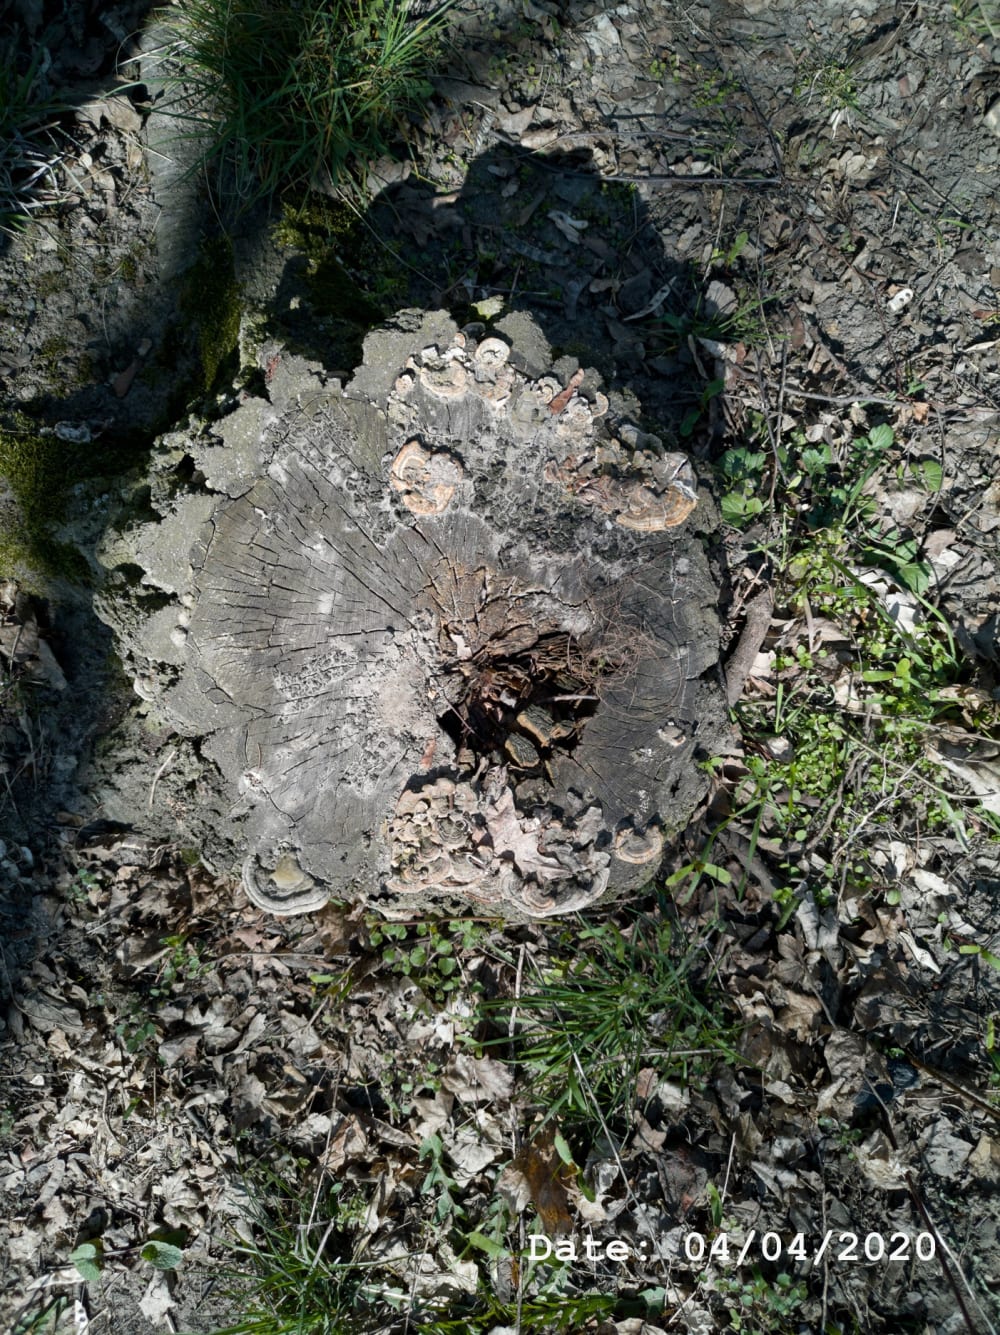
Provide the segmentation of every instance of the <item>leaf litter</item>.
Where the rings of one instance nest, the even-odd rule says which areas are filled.
[[[724,561],[737,599],[781,570],[761,557],[763,481],[803,516],[854,504],[857,524],[879,518],[866,552],[834,552],[842,592],[782,587],[740,699],[741,735],[720,762],[710,808],[671,855],[676,914],[660,894],[619,907],[604,926],[626,941],[639,914],[660,916],[701,949],[701,981],[740,1025],[740,1062],[687,1054],[664,1063],[653,1021],[616,1113],[547,1121],[523,1065],[500,1059],[478,997],[522,995],[526,954],[540,975],[565,966],[559,934],[476,924],[457,952],[461,986],[429,968],[426,938],[408,937],[390,968],[361,914],[333,907],[296,926],[265,921],[230,882],[172,848],[144,847],[70,809],[59,840],[4,839],[5,1081],[0,1167],[9,1310],[32,1313],[54,1293],[66,1297],[60,1328],[214,1328],[235,1311],[202,1291],[229,1229],[254,1236],[243,1168],[255,1160],[301,1165],[309,1192],[324,1177],[340,1183],[348,1254],[369,1259],[398,1308],[430,1322],[436,1300],[585,1298],[643,1301],[645,1314],[581,1318],[575,1328],[624,1334],[727,1329],[738,1312],[751,1329],[991,1330],[1000,1270],[997,873],[996,635],[998,490],[995,476],[997,253],[991,35],[974,29],[977,10],[884,16],[868,0],[838,14],[745,2],[722,22],[706,7],[583,7],[565,23],[554,5],[530,5],[508,51],[472,31],[452,86],[443,79],[420,152],[436,195],[427,207],[417,184],[386,172],[396,240],[428,252],[420,267],[461,297],[543,310],[551,342],[604,350],[601,371],[653,409],[711,460],[753,426],[766,443],[759,471],[721,477]],[[722,1253],[766,1236],[815,1245],[828,1229],[837,1240],[932,1236],[933,1263],[755,1258],[740,1268]],[[942,642],[941,621],[969,666],[964,680],[942,684],[901,773],[878,730],[895,708],[908,727],[915,656]],[[46,623],[7,599],[0,654],[43,701],[72,689]],[[6,392],[17,399],[41,384],[45,319],[29,320],[30,285],[13,273]],[[526,1264],[526,1231],[627,1242],[626,1263]],[[5,774],[23,786],[46,764],[27,711],[5,718]],[[80,121],[113,163],[128,164],[136,113]],[[859,495],[836,493],[855,443],[892,436]],[[77,247],[119,189],[116,175],[90,184],[69,230]],[[122,334],[118,375],[104,393],[142,395],[143,366]],[[180,1236],[181,1266],[161,1272],[143,1255],[163,1228]],[[807,714],[857,725],[850,748],[795,716],[796,691]],[[588,193],[571,156],[561,172],[510,151],[587,153]],[[807,770],[810,753],[844,768],[834,802]],[[897,648],[864,662],[858,644],[881,621]],[[949,156],[963,166],[959,197],[938,167]],[[580,1047],[579,1099],[596,1075]],[[464,274],[442,253],[460,235]],[[498,197],[486,190],[476,154],[489,161]],[[101,241],[117,264],[126,239]],[[518,228],[497,226],[508,203]],[[409,299],[430,303],[416,278]]]

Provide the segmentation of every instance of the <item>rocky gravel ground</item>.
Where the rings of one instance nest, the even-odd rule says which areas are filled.
[[[0,1310],[14,1331],[213,1331],[237,1320],[252,1301],[246,1283],[227,1293],[225,1239],[253,1237],[264,1164],[326,1210],[335,1183],[337,1255],[369,1266],[343,1329],[522,1331],[992,1332],[1000,1325],[998,819],[998,416],[1000,23],[986,3],[677,3],[460,5],[432,96],[403,156],[375,164],[360,211],[317,193],[296,215],[226,219],[224,197],[181,175],[162,82],[170,67],[142,6],[40,3],[7,5],[11,32],[48,50],[51,82],[74,107],[59,122],[60,206],[38,212],[0,254],[0,453],[8,488],[0,509],[1,1013],[0,1039]],[[153,443],[185,420],[214,421],[267,380],[256,353],[269,338],[346,379],[370,329],[406,308],[449,309],[460,324],[528,311],[557,356],[576,359],[692,460],[719,507],[703,524],[720,587],[735,726],[707,802],[649,890],[567,926],[507,927],[484,918],[391,925],[350,906],[277,921],[248,904],[230,869],[188,833],[212,789],[196,746],[156,730],[91,608],[100,548]],[[641,960],[651,995],[676,998],[644,947],[691,981],[681,1027],[653,1005],[622,1013],[640,1032],[611,1103],[585,1028],[567,1057],[561,1088],[583,1091],[546,1122],[557,1095],[538,1058],[506,1046],[508,1005],[583,958]],[[789,595],[789,536],[829,504],[861,548],[811,547],[810,596]],[[955,662],[937,714],[898,705],[924,657],[941,680]],[[863,673],[858,649],[884,621],[903,647]],[[99,794],[132,786],[134,820],[109,819]],[[847,754],[834,803],[813,772]],[[855,748],[838,752],[833,728],[861,719]],[[157,793],[178,807],[156,830]]]

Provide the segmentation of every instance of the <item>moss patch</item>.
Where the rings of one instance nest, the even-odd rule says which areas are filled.
[[[307,197],[297,204],[283,204],[281,220],[272,229],[273,240],[280,248],[298,250],[314,259],[321,259],[333,244],[352,249],[357,229],[357,214],[344,203]]]
[[[351,368],[361,360],[363,337],[402,301],[391,254],[380,253],[381,265],[371,263],[371,239],[354,210],[339,202],[307,199],[296,204],[285,204],[280,220],[273,227],[271,235],[275,246],[290,253],[286,273],[295,295],[301,297],[301,317],[282,310],[274,316],[281,337],[290,349],[339,368]]]
[[[62,517],[63,513],[66,487],[78,474],[77,454],[80,447],[63,441],[54,434],[41,435],[35,425],[22,414],[16,414],[5,429],[0,429],[0,473],[6,480],[17,501],[26,524],[32,527],[43,526]]]
[[[16,511],[0,530],[0,572],[34,572],[46,578],[64,578],[81,584],[90,582],[90,568],[84,556],[70,543],[59,541],[53,536],[55,528],[65,519],[70,489],[85,479],[119,475],[135,461],[135,450],[126,443],[98,446],[65,441],[53,432],[41,432],[36,422],[19,411],[0,421],[0,473],[16,505]]]
[[[318,315],[346,321],[369,328],[380,321],[386,313],[382,305],[351,276],[351,269],[357,269],[364,247],[356,213],[345,205],[331,201],[306,202],[296,207],[286,205],[272,233],[275,243],[283,249],[296,251],[307,260],[306,281],[310,306]]]
[[[204,245],[201,255],[184,276],[179,301],[181,315],[195,327],[201,370],[202,387],[206,392],[212,389],[223,366],[237,350],[242,308],[240,291],[235,275],[232,245],[226,238],[218,238]]]
[[[41,435],[34,424],[22,414],[17,414],[0,432],[0,471],[17,503],[20,518],[0,534],[0,567],[12,571],[23,564],[44,574],[79,580],[86,572],[86,562],[70,545],[53,541],[51,526],[63,518],[67,488],[81,476],[79,458],[80,447],[61,440],[55,435]]]

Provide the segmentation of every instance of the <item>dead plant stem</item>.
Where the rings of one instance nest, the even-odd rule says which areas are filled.
[[[950,1259],[961,1278],[963,1285],[983,1315],[989,1335],[997,1335],[996,1329],[982,1310],[977,1299],[949,1245],[936,1226],[914,1181],[913,1174],[908,1171],[905,1175],[906,1185],[912,1201],[927,1227],[936,1240],[936,1253],[943,1272],[956,1301],[970,1335],[981,1335],[981,1331],[973,1321],[958,1283],[949,1264]],[[896,1142],[890,1126],[890,1137],[895,1148]]]
[[[151,785],[147,804],[149,810],[152,810],[155,792],[158,782],[176,757],[177,751],[177,747],[171,747],[166,757],[154,775]]]
[[[915,1067],[927,1074],[933,1079],[948,1087],[995,1120],[1000,1121],[1000,1108],[981,1098],[979,1094],[967,1088],[936,1068],[928,1065],[919,1058],[909,1048],[903,1048],[907,1058]]]

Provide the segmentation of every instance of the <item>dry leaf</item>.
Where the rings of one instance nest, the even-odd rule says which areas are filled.
[[[145,1292],[139,1302],[140,1311],[152,1325],[166,1324],[170,1313],[176,1305],[170,1290],[170,1277],[168,1272],[158,1270],[153,1273]]]
[[[460,1103],[472,1103],[511,1098],[513,1090],[513,1077],[510,1068],[490,1057],[474,1058],[469,1053],[458,1052],[450,1059],[442,1080],[443,1087],[453,1093]]]
[[[517,1175],[522,1179],[528,1198],[535,1207],[546,1233],[550,1236],[566,1235],[572,1231],[573,1221],[568,1209],[568,1189],[574,1178],[574,1170],[561,1159],[555,1147],[555,1135],[551,1129],[546,1129],[531,1144],[524,1146],[505,1171],[504,1177]]]
[[[955,1135],[947,1121],[941,1119],[930,1129],[923,1142],[921,1157],[922,1165],[940,1177],[947,1178],[965,1177],[966,1164],[974,1147],[967,1141]]]
[[[785,1004],[777,1010],[775,1019],[778,1027],[802,1041],[814,1034],[822,1018],[822,1006],[817,998],[800,993],[788,992],[785,995]]]
[[[549,218],[564,237],[574,244],[579,244],[581,232],[587,228],[588,224],[586,220],[572,218],[563,211],[553,210],[548,213]]]
[[[906,1166],[883,1133],[877,1132],[856,1148],[856,1158],[864,1174],[875,1187],[882,1191],[897,1190],[906,1186]]]
[[[453,1166],[456,1180],[463,1187],[504,1153],[504,1138],[502,1130],[497,1122],[481,1109],[473,1122],[465,1123],[449,1140],[447,1150],[448,1158]]]

